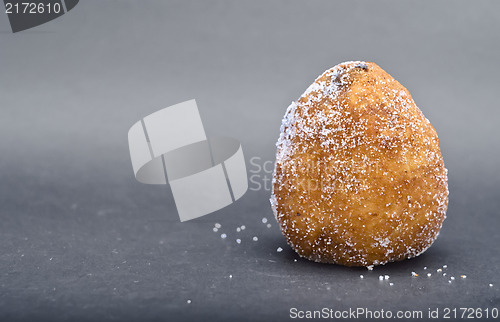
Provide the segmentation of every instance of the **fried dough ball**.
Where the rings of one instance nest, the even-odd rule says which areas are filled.
[[[425,251],[435,240],[445,219],[448,202],[447,174],[439,147],[439,140],[435,130],[416,105],[407,89],[374,63],[357,61],[343,63],[323,72],[298,100],[289,106],[284,117],[278,142],[271,203],[275,216],[288,243],[299,255],[313,261],[351,266],[374,266],[417,256]]]

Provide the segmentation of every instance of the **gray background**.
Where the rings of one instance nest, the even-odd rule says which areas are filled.
[[[498,107],[500,35],[499,1],[376,1],[83,1],[67,15],[33,29],[12,35],[6,15],[0,13],[0,109],[0,320],[232,320],[287,319],[292,306],[306,311],[325,307],[340,309],[361,307],[389,310],[424,310],[448,307],[500,308],[499,237]],[[250,172],[258,169],[248,161],[254,157],[273,161],[280,123],[286,108],[324,70],[346,60],[373,60],[406,86],[439,134],[443,156],[449,172],[450,206],[440,237],[425,254],[415,259],[368,270],[316,264],[298,258],[281,237],[268,203],[269,190],[250,191],[236,203],[220,211],[186,223],[180,223],[169,187],[142,185],[134,180],[128,152],[127,130],[142,117],[169,105],[196,98],[208,135],[227,135],[241,140]],[[389,274],[393,286],[378,281],[379,274]],[[447,278],[437,274],[435,270],[447,263]],[[267,216],[273,225],[269,230],[260,220]],[[218,233],[211,232],[215,221],[223,225]],[[239,234],[234,230],[243,223],[248,228]],[[427,279],[424,265],[434,274]],[[221,231],[230,235],[225,241],[220,238]],[[269,173],[259,172],[261,182]],[[411,270],[422,274],[412,279]],[[458,279],[448,284],[450,274]]]

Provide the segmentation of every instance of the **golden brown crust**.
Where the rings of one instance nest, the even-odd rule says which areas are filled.
[[[314,261],[354,266],[370,266],[417,256],[428,248],[436,238],[445,217],[448,201],[447,174],[440,151],[438,138],[434,129],[415,104],[409,92],[376,64],[367,62],[348,62],[336,66],[322,74],[297,101],[292,103],[285,114],[279,138],[271,201],[275,215],[288,242],[300,255]]]

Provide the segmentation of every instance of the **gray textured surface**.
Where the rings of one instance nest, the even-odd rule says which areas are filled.
[[[263,317],[286,321],[290,307],[310,310],[325,307],[340,309],[361,307],[390,310],[467,307],[500,308],[499,249],[499,206],[498,79],[500,44],[499,2],[491,1],[441,1],[432,5],[406,1],[254,1],[250,2],[212,1],[83,1],[67,15],[29,31],[11,35],[6,16],[0,13],[0,99],[0,320],[195,320],[257,320]],[[250,191],[238,202],[216,213],[181,225],[168,187],[141,185],[133,179],[126,139],[129,126],[152,111],[196,97],[207,133],[231,136],[242,141],[247,161],[254,157],[272,161],[282,115],[291,100],[296,99],[320,72],[344,60],[373,60],[407,87],[440,136],[443,155],[449,172],[450,206],[441,235],[428,252],[416,259],[376,268],[373,272],[330,265],[320,265],[299,259],[286,245],[273,220],[269,230],[261,222],[262,217],[273,219],[268,201],[269,191]],[[229,236],[225,241],[211,229],[216,221]],[[237,225],[246,225],[240,246],[235,242]],[[393,286],[377,281],[380,274],[389,274]],[[438,276],[435,270],[447,263],[447,277]],[[425,265],[434,274],[429,278],[423,276]],[[411,270],[422,274],[412,280]],[[448,284],[450,274],[458,279]]]

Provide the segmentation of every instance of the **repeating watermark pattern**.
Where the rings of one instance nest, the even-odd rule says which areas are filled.
[[[12,31],[17,32],[35,27],[57,18],[61,16],[72,9],[78,4],[79,0],[4,0],[5,12],[8,16]]]
[[[136,179],[140,182],[148,184],[170,184],[181,222],[186,221],[211,213],[230,204],[244,195],[248,188],[248,181],[244,157],[241,145],[238,141],[232,138],[223,137],[207,138],[195,100],[190,100],[161,110],[147,116],[142,120],[135,123],[129,130],[128,139],[131,158],[133,169]]]
[[[250,184],[249,186],[249,190],[254,191],[258,191],[262,190],[267,191],[271,191],[272,187],[272,175],[274,171],[274,161],[269,160],[265,160],[257,156],[255,156],[249,159],[250,166],[249,173],[249,180]]]
[[[324,193],[333,193],[340,190],[349,191],[357,191],[366,185],[360,175],[368,173],[375,174],[382,177],[386,177],[392,180],[394,174],[385,169],[378,167],[374,164],[367,162],[363,159],[355,160],[350,159],[348,163],[336,160],[308,159],[307,162],[301,162],[300,167],[292,165],[286,170],[295,175],[288,176],[286,181],[280,183],[287,189],[298,189],[308,191],[320,191]],[[275,169],[275,161],[264,159],[258,156],[250,157],[249,176],[249,190],[254,191],[261,191],[259,190],[272,191],[272,186],[273,176]],[[351,169],[356,169],[356,172]]]
[[[325,307],[319,310],[305,310],[292,307],[289,311],[289,317],[292,319],[316,319],[339,320],[385,320],[389,319],[400,320],[421,320],[425,321],[434,320],[440,320],[479,319],[497,319],[499,316],[499,311],[497,307],[489,308],[454,307],[436,308],[428,308],[425,310],[399,310],[395,311],[382,309],[372,310],[364,307],[350,308],[341,310]]]
[[[336,161],[310,160],[310,162],[303,162],[300,167],[294,167],[293,170],[296,175],[288,178],[288,180],[282,183],[286,187],[291,187],[298,188],[309,191],[322,191],[326,193],[332,193],[336,190],[340,189],[355,190],[363,183],[355,175],[351,174],[350,168],[352,165],[347,165],[343,166],[333,163]],[[250,166],[249,171],[249,190],[254,191],[258,191],[263,190],[268,191],[272,191],[272,182],[275,164],[275,161],[262,159],[261,157],[255,156],[249,159]],[[360,160],[356,165],[356,169],[361,169],[362,172],[374,172],[370,165]],[[381,171],[380,175],[388,175],[388,172]],[[351,160],[351,164],[355,162]]]

